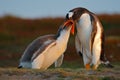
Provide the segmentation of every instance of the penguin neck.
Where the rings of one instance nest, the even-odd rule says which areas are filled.
[[[67,29],[69,30],[64,30],[64,29],[59,31],[56,36],[56,40],[61,43],[67,43],[70,35],[70,32],[71,28]],[[59,34],[59,35],[58,36],[58,34]]]

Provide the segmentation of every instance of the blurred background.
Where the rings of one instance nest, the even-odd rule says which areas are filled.
[[[70,10],[77,7],[82,7],[86,8],[96,14],[99,18],[103,25],[105,32],[105,52],[107,56],[107,57],[113,64],[115,63],[120,64],[120,57],[119,59],[120,53],[120,5],[119,7],[120,1],[118,0],[90,0],[63,0],[28,0],[3,0],[1,1],[0,2],[0,67],[17,67],[19,63],[19,60],[25,49],[28,45],[31,42],[38,37],[42,35],[51,34],[56,34],[57,30],[64,20],[65,16],[69,10]],[[79,66],[83,65],[82,58],[76,54],[74,43],[74,36],[71,35],[67,50],[66,49],[63,67],[69,67],[74,65],[74,66],[79,68]]]

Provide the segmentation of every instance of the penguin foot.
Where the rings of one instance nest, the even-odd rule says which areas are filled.
[[[90,70],[90,64],[86,64],[85,66],[86,70]]]
[[[92,67],[93,70],[96,70],[97,68],[96,64],[95,66],[94,64]]]

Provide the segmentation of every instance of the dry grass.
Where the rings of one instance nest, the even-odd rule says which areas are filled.
[[[101,68],[96,71],[92,72],[94,71],[87,71],[84,69],[83,68],[77,69],[63,68],[49,69],[45,71],[42,71],[34,69],[24,69],[8,68],[0,68],[0,80],[119,80],[120,78],[120,66],[116,66],[115,68],[111,69],[105,68]]]

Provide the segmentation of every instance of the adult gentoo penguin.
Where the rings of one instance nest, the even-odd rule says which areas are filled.
[[[83,61],[86,69],[89,70],[91,65],[93,69],[96,70],[100,63],[104,63],[105,65],[109,67],[113,67],[107,59],[106,59],[104,51],[104,34],[103,27],[101,23],[95,14],[84,8],[78,7],[80,8],[75,8],[69,11],[69,12],[66,16],[66,18],[67,20],[72,19],[74,21],[76,28],[77,31],[76,35],[75,42],[76,49],[79,54],[82,54],[83,58]]]
[[[72,29],[74,28],[73,23],[73,21],[71,20],[67,20],[69,21],[65,21],[63,25],[61,26],[60,27],[57,34],[55,35],[48,35],[42,36],[33,41],[29,46],[28,44],[28,46],[24,52],[24,53],[21,58],[20,61],[19,67],[17,68],[31,68],[45,70],[57,60],[65,51],[67,47],[68,40],[70,35],[70,30],[73,34],[74,33]]]

